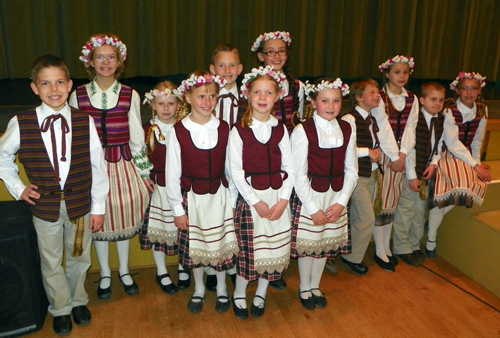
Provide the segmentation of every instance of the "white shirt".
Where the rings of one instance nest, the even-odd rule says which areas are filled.
[[[15,162],[16,155],[20,147],[20,130],[17,116],[14,116],[9,123],[6,132],[0,140],[0,177],[4,182],[11,195],[18,201],[27,186],[22,182],[18,175],[19,170]],[[91,205],[91,214],[100,215],[105,214],[105,204],[109,189],[109,184],[106,165],[103,154],[101,144],[94,123],[93,119],[89,117],[90,153],[92,172]],[[70,131],[65,134],[66,148],[66,161],[61,161],[62,145],[61,121],[60,119],[53,122],[54,128],[59,169],[61,190],[63,189],[70,169],[71,163],[72,130],[71,111],[68,104],[58,113],[43,103],[35,109],[39,125],[41,126],[46,117],[55,114],[61,114],[67,121]],[[41,134],[50,162],[54,167],[51,134],[50,128],[48,131]]]
[[[311,215],[317,212],[320,208],[313,196],[313,192],[308,175],[308,158],[309,142],[302,124],[298,124],[295,128],[291,136],[293,164],[295,179],[295,190],[308,213]],[[336,197],[336,203],[346,206],[357,183],[358,177],[358,170],[356,150],[356,131],[352,130],[345,156],[344,167],[345,174],[342,189]],[[318,144],[320,148],[327,149],[341,147],[344,143],[344,136],[337,120],[328,121],[320,117],[315,110],[313,117],[315,123],[318,136]]]
[[[229,156],[231,176],[239,192],[249,205],[254,205],[261,201],[251,185],[251,177],[245,178],[245,173],[243,169],[243,142],[237,129],[233,127],[230,133],[229,142]],[[288,178],[284,181],[280,191],[280,198],[286,200],[290,199],[292,189],[294,185],[293,166],[291,152],[291,148],[289,136],[285,126],[283,124],[284,134],[282,139],[279,143],[282,158],[281,169],[288,174]],[[273,127],[278,126],[278,120],[271,115],[269,120],[265,122],[261,122],[254,119],[250,127],[256,139],[261,143],[265,143],[270,139]],[[262,156],[266,156],[264,153]]]

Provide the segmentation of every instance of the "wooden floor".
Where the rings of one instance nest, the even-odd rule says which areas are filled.
[[[400,262],[394,274],[381,270],[370,258],[365,260],[371,269],[366,276],[355,275],[337,259],[338,272],[334,274],[325,270],[321,287],[328,301],[327,308],[310,311],[302,307],[298,298],[299,279],[296,261],[292,261],[291,267],[285,277],[288,287],[286,291],[269,290],[265,315],[259,319],[238,320],[231,311],[222,315],[215,312],[215,294],[207,292],[203,312],[197,316],[189,313],[186,307],[193,288],[173,296],[163,294],[154,281],[156,268],[141,269],[135,278],[140,288],[140,293],[135,297],[126,296],[117,277],[113,279],[113,295],[110,300],[102,301],[97,298],[96,293],[98,275],[94,273],[88,275],[87,286],[90,296],[89,308],[92,313],[92,323],[85,327],[74,326],[70,337],[180,337],[213,338],[230,337],[238,338],[273,337],[406,337],[500,337],[500,299],[462,274],[438,256],[434,261],[427,260],[421,267],[415,268]],[[52,317],[48,315],[43,329],[29,337],[57,337],[52,330]],[[256,284],[251,282],[248,289],[249,301],[255,292]],[[368,250],[367,257],[373,257],[373,243]],[[228,289],[232,295],[233,287],[228,277]],[[170,267],[172,275],[176,276],[176,267]]]

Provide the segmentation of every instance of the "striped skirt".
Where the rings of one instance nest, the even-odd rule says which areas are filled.
[[[375,226],[382,226],[393,222],[394,218],[394,214],[400,198],[403,185],[403,181],[405,177],[404,172],[395,172],[388,167],[391,161],[389,157],[382,153],[382,166],[385,173],[376,181],[378,182],[377,191],[374,203],[375,215],[376,217]],[[377,171],[377,175],[381,174]]]

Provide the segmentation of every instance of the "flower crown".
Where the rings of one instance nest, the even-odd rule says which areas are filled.
[[[252,46],[251,49],[252,52],[255,52],[261,48],[266,41],[273,39],[281,39],[286,42],[288,46],[290,46],[292,42],[292,40],[289,32],[281,31],[276,31],[274,32],[270,32],[261,34],[256,40]]]
[[[82,47],[82,53],[83,55],[78,58],[84,63],[88,63],[89,56],[92,50],[95,48],[101,47],[106,44],[111,45],[118,48],[123,60],[126,60],[127,54],[127,47],[120,39],[116,38],[109,37],[105,35],[106,36],[102,36],[92,37],[88,43]]]
[[[485,77],[478,73],[472,72],[465,72],[461,71],[463,72],[459,72],[458,76],[455,79],[450,85],[450,89],[454,90],[456,89],[460,81],[466,79],[476,79],[479,83],[481,88],[485,86],[486,82],[485,84],[486,77]]]
[[[168,97],[173,94],[175,96],[180,100],[182,100],[182,95],[178,95],[177,91],[173,89],[173,91],[168,88],[164,89],[166,90],[162,90],[154,89],[149,92],[145,94],[145,98],[142,105],[151,104],[155,98],[159,96],[164,96]]]
[[[327,81],[328,80],[323,80],[318,84],[315,85],[308,82],[306,82],[305,87],[306,100],[311,101],[312,97],[309,95],[315,92],[319,92],[323,90],[330,89],[340,89],[341,91],[342,96],[345,96],[349,94],[349,86],[346,84],[342,83],[341,79],[338,77],[335,81],[331,82]]]
[[[242,81],[242,85],[240,88],[241,92],[241,96],[248,99],[248,92],[250,85],[257,77],[266,75],[270,76],[277,81],[280,91],[280,100],[285,96],[285,85],[286,77],[283,73],[274,71],[274,67],[271,65],[264,67],[262,66],[258,68],[253,68],[250,73],[245,74],[244,78]]]
[[[215,83],[221,88],[226,85],[226,80],[216,75],[215,76],[211,74],[206,74],[202,76],[197,76],[193,74],[187,79],[182,81],[181,85],[175,90],[173,92],[177,97],[181,97],[185,95],[186,92],[195,86],[198,87],[206,84]]]
[[[407,63],[410,69],[410,74],[412,73],[415,67],[414,58],[412,57],[407,57],[403,55],[397,55],[389,59],[380,65],[379,64],[379,69],[382,73],[388,70],[393,64],[398,63]]]

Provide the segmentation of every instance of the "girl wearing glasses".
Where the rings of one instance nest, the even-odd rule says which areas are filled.
[[[107,200],[105,223],[101,231],[94,233],[93,238],[101,270],[101,277],[97,293],[98,297],[103,300],[111,298],[111,272],[109,264],[109,242],[116,242],[119,260],[119,277],[126,293],[131,296],[139,293],[139,288],[129,273],[128,262],[130,241],[139,231],[149,199],[149,191],[153,191],[154,186],[149,177],[149,171],[152,166],[143,152],[144,136],[140,114],[140,98],[137,92],[117,81],[124,68],[124,62],[127,56],[127,47],[116,35],[97,34],[92,36],[82,48],[80,59],[91,82],[77,88],[70,97],[70,105],[84,111],[94,118],[105,156],[110,184],[110,190]]]

